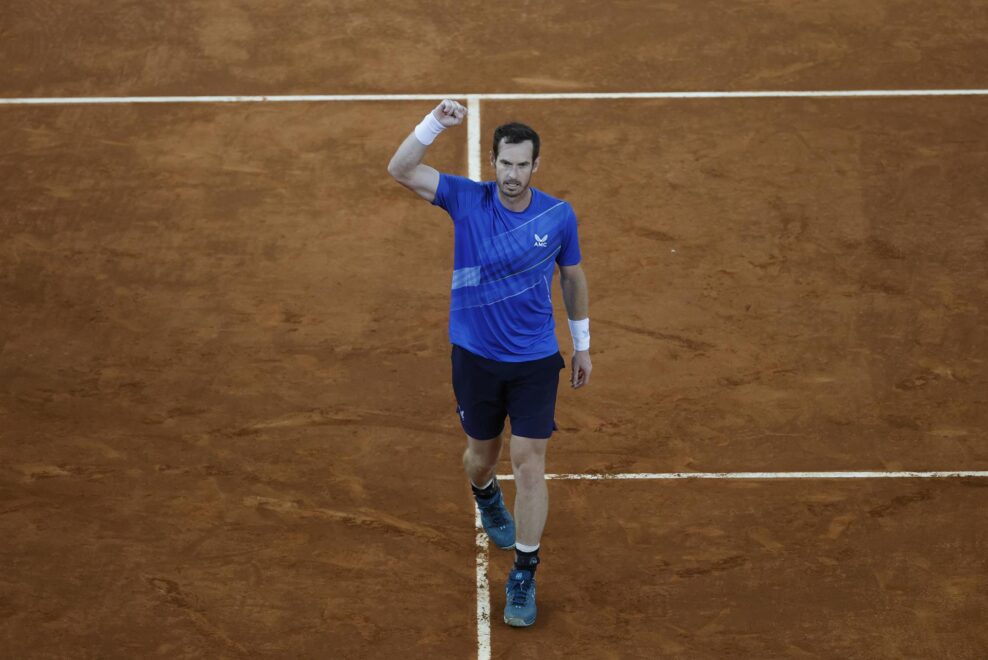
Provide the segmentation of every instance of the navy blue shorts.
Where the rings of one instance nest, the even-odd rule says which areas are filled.
[[[457,345],[452,345],[452,379],[458,414],[465,432],[474,439],[485,440],[496,438],[503,432],[505,416],[510,416],[512,434],[536,439],[549,438],[555,429],[554,414],[560,372],[565,366],[565,361],[559,353],[538,360],[522,362],[504,362],[491,360],[477,355]]]

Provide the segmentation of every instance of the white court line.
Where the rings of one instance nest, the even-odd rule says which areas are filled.
[[[477,641],[478,647],[477,660],[491,660],[491,604],[488,574],[488,537],[483,528],[479,509],[470,501],[475,510],[477,609]],[[481,181],[481,122],[480,99],[475,95],[467,96],[468,177],[475,181]]]
[[[477,550],[476,563],[477,606],[476,614],[477,618],[478,660],[490,660],[491,654],[490,623],[490,594],[488,578],[488,537],[482,526],[479,509],[474,506],[476,512],[475,517],[476,545]]]
[[[201,103],[264,103],[319,102],[400,101],[434,101],[446,98],[488,100],[577,100],[628,99],[715,99],[891,97],[987,96],[988,89],[913,89],[909,90],[838,90],[770,91],[628,92],[521,93],[377,94],[195,96],[130,96],[108,97],[42,97],[0,98],[0,105],[54,105],[109,104]]]
[[[468,151],[468,177],[474,181],[481,181],[481,135],[480,130],[481,124],[480,100],[475,94],[467,97],[468,113],[467,117]]]
[[[747,480],[819,479],[928,478],[988,478],[988,471],[842,471],[840,472],[733,472],[715,473],[693,472],[661,473],[624,473],[610,474],[602,473],[574,474],[545,474],[547,480],[674,480],[697,479]],[[513,475],[498,475],[498,479],[504,481],[513,480]]]

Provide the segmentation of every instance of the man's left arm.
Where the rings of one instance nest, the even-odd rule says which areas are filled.
[[[560,266],[560,282],[565,306],[574,343],[574,352],[571,362],[572,367],[571,386],[576,389],[588,383],[592,368],[589,350],[589,311],[588,288],[585,274],[580,264],[569,266]]]

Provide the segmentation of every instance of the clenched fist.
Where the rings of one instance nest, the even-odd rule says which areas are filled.
[[[444,99],[432,112],[433,116],[446,128],[460,125],[467,114],[467,108],[456,101],[449,99]]]

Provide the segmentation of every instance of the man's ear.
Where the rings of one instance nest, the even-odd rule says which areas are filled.
[[[539,157],[534,160],[532,170],[533,173],[538,170],[540,163],[540,157]]]
[[[497,165],[496,164],[495,159],[495,155],[492,149],[489,153],[490,155],[490,164],[493,166]]]

